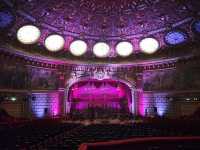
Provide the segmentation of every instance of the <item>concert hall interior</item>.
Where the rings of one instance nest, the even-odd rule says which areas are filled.
[[[0,150],[137,150],[200,150],[200,132],[200,0],[195,0],[0,0]]]

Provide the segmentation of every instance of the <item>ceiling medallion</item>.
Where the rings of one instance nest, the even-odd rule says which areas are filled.
[[[165,35],[164,40],[166,43],[167,44],[172,45],[176,45],[181,44],[187,41],[188,37],[187,34],[181,31],[171,31],[169,32]]]

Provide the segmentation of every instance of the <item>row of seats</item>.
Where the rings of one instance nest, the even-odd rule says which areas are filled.
[[[183,121],[174,123],[165,121],[159,122],[139,123],[122,125],[123,124],[92,124],[87,126],[79,124],[71,123],[53,122],[42,122],[40,121],[36,123],[32,122],[26,123],[21,126],[16,127],[12,127],[6,128],[2,126],[2,130],[0,130],[0,150],[16,150],[20,149],[25,150],[77,150],[79,146],[83,143],[92,143],[109,141],[116,140],[123,140],[131,138],[146,137],[156,137],[187,136],[200,136],[200,130],[199,128],[200,122]]]
[[[41,149],[60,150],[64,150],[68,149],[73,150],[77,150],[81,143],[88,143],[101,142],[115,140],[121,140],[130,138],[143,137],[157,137],[161,136],[164,137],[169,136],[167,137],[174,136],[187,136],[191,135],[196,134],[200,135],[200,131],[192,131],[192,129],[185,128],[187,129],[185,131],[177,130],[177,128],[171,128],[160,126],[162,127],[156,126],[158,125],[154,126],[153,124],[136,124],[132,125],[132,124],[127,125],[109,124],[104,124],[106,125],[100,124],[93,125],[83,126],[81,126],[69,132],[63,133],[58,136],[57,136],[51,140],[46,141],[42,143],[41,142],[39,147],[34,147],[34,149]]]
[[[35,124],[29,123],[22,126],[14,128],[8,128],[1,131],[0,136],[0,149],[2,150],[6,149],[10,150],[25,149],[29,149],[32,145],[36,145],[36,144],[56,136],[63,132],[66,132],[74,128],[76,128],[77,124],[73,124],[53,123],[47,123]]]
[[[115,141],[109,142],[89,143],[81,144],[79,150],[123,150],[167,150],[199,150],[200,148],[200,143],[199,145],[200,140],[200,136],[198,137],[154,137],[140,138],[136,138],[132,139]]]

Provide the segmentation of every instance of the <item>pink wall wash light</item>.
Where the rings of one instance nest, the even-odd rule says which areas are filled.
[[[116,109],[120,109],[120,106],[122,102],[126,103],[127,109],[129,109],[129,111],[131,111],[129,108],[132,102],[131,101],[131,91],[128,86],[123,83],[116,81],[110,80],[106,79],[108,80],[100,80],[102,81],[97,80],[93,80],[81,81],[72,85],[69,91],[69,101],[72,103],[76,103],[75,109],[81,110],[88,109],[86,108],[90,106],[97,107],[110,107]]]

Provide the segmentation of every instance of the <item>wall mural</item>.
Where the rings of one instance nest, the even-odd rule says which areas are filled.
[[[44,89],[57,89],[58,87],[59,82],[58,81],[59,78],[58,77],[57,71],[41,68],[28,67],[20,64],[14,64],[7,62],[8,63],[3,62],[5,63],[1,63],[0,68],[1,66],[0,73],[0,79],[1,77],[0,84],[0,88],[9,89],[28,89],[30,88],[34,90],[35,89],[43,90]]]
[[[23,89],[27,88],[28,85],[26,84],[28,79],[28,76],[26,67],[19,64],[15,64],[15,65],[7,63],[1,63],[0,68],[1,66],[0,73],[0,88],[9,89]]]
[[[176,68],[177,69],[160,70],[148,71],[144,72],[143,77],[143,87],[144,93],[143,91],[142,96],[139,103],[139,111],[140,115],[145,116],[149,116],[157,114],[157,115],[162,116],[169,116],[173,117],[178,115],[177,109],[174,109],[170,103],[174,103],[167,97],[169,97],[169,93],[167,93],[172,91],[191,90],[199,90],[200,88],[200,67],[197,66],[197,67],[192,64],[184,64],[186,65],[181,65]],[[185,105],[184,105],[188,110],[192,109]]]
[[[157,91],[164,90],[189,90],[200,89],[200,67],[185,66],[176,69],[164,70],[153,71],[145,72],[143,76],[143,87],[144,91],[154,91],[159,90]]]
[[[31,81],[30,85],[31,89],[48,89],[53,90],[58,88],[59,81],[57,80],[59,79],[58,76],[57,71],[50,70],[46,69],[42,68],[44,69],[38,68],[29,68],[30,80]]]

